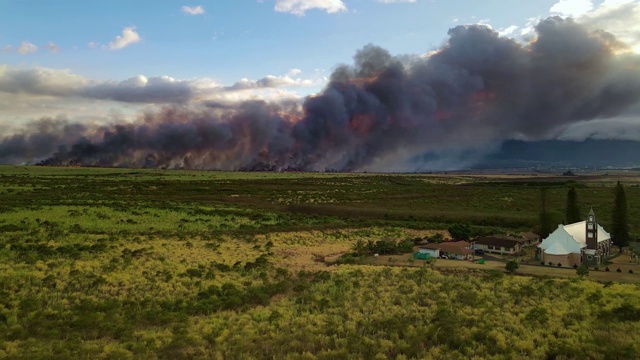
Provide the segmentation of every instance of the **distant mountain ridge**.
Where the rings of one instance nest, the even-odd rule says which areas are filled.
[[[490,167],[495,168],[529,166],[536,164],[552,166],[557,165],[585,166],[604,167],[608,166],[617,167],[640,167],[640,141],[622,140],[600,140],[588,139],[584,141],[573,141],[551,140],[529,142],[517,140],[508,140],[503,143],[498,151],[486,156],[484,160],[477,164],[473,168],[485,168]]]

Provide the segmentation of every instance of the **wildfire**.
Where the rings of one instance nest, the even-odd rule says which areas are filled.
[[[357,134],[361,135],[365,135],[369,133],[371,129],[374,125],[374,114],[363,113],[361,114],[357,114],[352,117],[349,122],[349,126],[352,131]]]

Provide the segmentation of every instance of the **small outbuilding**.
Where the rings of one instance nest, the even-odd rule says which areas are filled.
[[[437,258],[440,256],[440,252],[439,248],[431,248],[426,245],[433,245],[431,244],[420,245],[414,256],[416,258],[422,259],[431,258]]]
[[[471,259],[473,255],[473,250],[470,249],[471,243],[464,241],[455,241],[457,242],[452,242],[432,243],[419,246],[418,252],[429,253],[433,257],[439,257],[446,256],[450,259],[455,259],[464,260]]]
[[[474,249],[478,249],[482,250],[486,253],[511,254],[516,254],[521,252],[524,244],[524,240],[507,237],[491,236],[487,236],[485,237],[478,237],[475,241],[474,245]]]

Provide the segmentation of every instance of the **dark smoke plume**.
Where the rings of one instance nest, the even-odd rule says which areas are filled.
[[[369,44],[356,53],[354,66],[340,66],[333,72],[330,82],[321,94],[306,99],[300,111],[294,106],[261,102],[246,102],[233,108],[215,106],[198,109],[184,105],[168,107],[156,113],[146,113],[136,123],[94,127],[70,123],[63,120],[43,120],[0,142],[0,162],[32,161],[45,158],[42,164],[139,167],[175,167],[213,169],[281,170],[286,169],[315,170],[406,170],[415,165],[406,163],[420,154],[449,149],[460,154],[469,154],[469,149],[484,148],[494,141],[513,138],[541,139],[574,122],[618,116],[640,102],[640,69],[637,55],[616,55],[621,46],[612,35],[602,31],[591,32],[572,20],[552,17],[538,23],[536,40],[525,46],[484,26],[459,26],[449,30],[449,41],[437,53],[421,58],[393,57],[384,49]]]

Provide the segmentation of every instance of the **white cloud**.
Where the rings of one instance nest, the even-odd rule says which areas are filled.
[[[295,68],[289,71],[286,75],[281,76],[269,75],[257,80],[252,80],[244,78],[232,85],[224,88],[226,91],[238,91],[262,89],[291,88],[321,86],[327,83],[327,77],[317,72],[317,74],[311,78],[306,79],[295,76],[303,72],[299,69]]]
[[[52,96],[66,96],[74,94],[78,88],[87,84],[87,80],[79,76],[75,75],[68,70],[60,70],[43,68],[21,69],[5,65],[0,67],[0,92],[6,93],[25,94]]]
[[[317,9],[326,11],[328,13],[335,13],[347,11],[347,7],[342,0],[276,0],[275,7],[275,12],[282,12],[291,13],[298,16],[303,16],[307,10]]]
[[[592,0],[560,0],[552,6],[549,11],[553,14],[557,14],[563,16],[578,17],[587,13],[588,12],[593,10],[594,6]]]
[[[13,51],[13,46],[11,45],[7,45],[2,48],[2,52],[7,53],[9,53]]]
[[[269,75],[257,80],[243,79],[230,86],[224,86],[208,78],[180,80],[165,76],[148,77],[140,75],[121,81],[94,81],[74,74],[68,70],[62,70],[42,68],[22,69],[6,65],[0,67],[0,94],[20,96],[23,101],[31,103],[40,98],[59,98],[60,104],[81,99],[108,100],[122,104],[163,104],[167,103],[184,104],[193,104],[211,101],[239,99],[250,99],[259,94],[270,97],[275,96],[276,98],[285,93],[291,93],[283,88],[322,87],[328,79],[322,74],[317,74],[309,79],[294,77],[293,73],[298,74],[299,69],[291,69],[287,75],[277,76]]]
[[[18,53],[22,54],[23,55],[33,53],[37,51],[38,47],[35,45],[27,41],[23,41],[19,47],[17,49]]]
[[[514,33],[519,27],[514,25],[508,27],[507,28],[501,29],[498,32],[500,36],[508,36]]]
[[[93,49],[99,46],[100,45],[96,42],[95,42],[92,41],[87,43],[87,47]]]
[[[181,7],[181,9],[183,13],[190,15],[200,15],[205,13],[205,10],[203,6],[185,6],[187,5]]]
[[[140,42],[141,38],[135,30],[135,26],[130,26],[132,27],[127,27],[123,29],[122,34],[117,36],[113,41],[109,42],[109,50],[119,50],[132,44]]]
[[[60,49],[59,46],[52,42],[48,42],[44,47],[50,51],[50,52],[55,53],[59,52]]]
[[[579,22],[594,29],[603,29],[616,36],[617,39],[627,44],[632,51],[640,54],[640,1],[636,0],[605,0],[600,6],[578,18]]]
[[[301,70],[297,68],[293,68],[288,71],[287,76],[294,76],[298,75],[302,73],[302,70]]]
[[[526,22],[524,28],[523,26],[520,32],[520,35],[523,39],[528,40],[532,38],[534,36],[535,32],[535,27],[542,19],[542,17],[531,17],[533,18],[528,18]]]
[[[415,0],[377,0],[378,2],[387,4],[394,3],[414,3],[417,1]]]
[[[628,140],[632,140],[636,141],[640,140],[640,121],[637,116],[621,116],[621,117],[609,119],[600,119],[575,123],[568,126],[559,132],[556,138],[559,140],[582,141],[586,139],[605,139]]]

